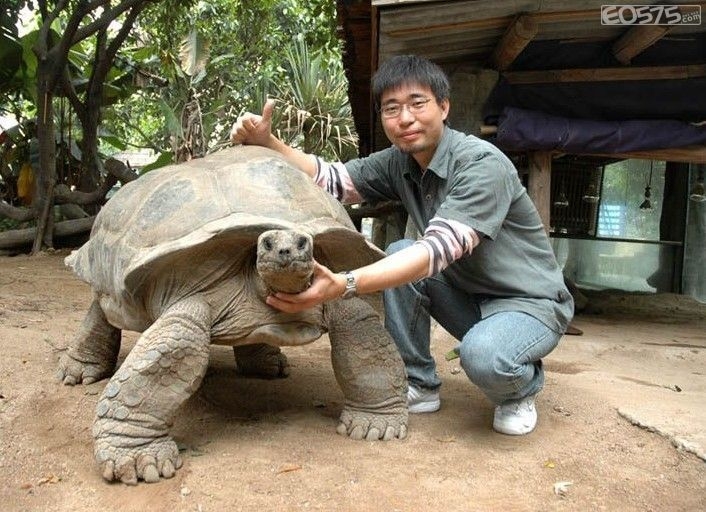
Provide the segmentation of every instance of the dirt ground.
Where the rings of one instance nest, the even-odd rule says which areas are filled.
[[[87,386],[66,387],[54,380],[58,357],[80,324],[90,299],[89,289],[62,266],[66,251],[36,256],[0,257],[0,509],[4,511],[268,511],[272,510],[379,511],[594,511],[706,511],[706,306],[679,295],[593,294],[588,310],[574,320],[584,335],[566,337],[546,361],[547,383],[538,398],[539,424],[534,433],[517,439],[492,432],[492,405],[467,381],[456,360],[448,362],[442,357],[455,343],[440,327],[434,332],[434,350],[443,381],[441,410],[436,414],[411,416],[407,440],[372,443],[347,439],[335,433],[342,397],[333,377],[326,340],[286,351],[293,369],[290,378],[273,382],[237,377],[229,347],[213,347],[209,371],[199,392],[183,406],[172,432],[183,451],[184,467],[170,480],[133,487],[103,482],[93,460],[91,429],[96,402],[106,380]],[[125,333],[121,361],[136,340],[136,333]]]

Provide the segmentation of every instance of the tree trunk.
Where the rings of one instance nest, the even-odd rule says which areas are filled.
[[[53,215],[54,189],[56,182],[56,156],[53,102],[53,67],[48,58],[39,59],[37,74],[37,96],[38,100],[37,119],[37,136],[39,143],[39,168],[36,183],[36,195],[35,210],[37,217],[37,225],[35,237],[32,249],[32,254],[37,254],[45,247],[52,247],[53,229]]]
[[[0,250],[26,250],[26,247],[36,239],[36,228],[26,228],[24,229],[0,232]],[[55,237],[59,239],[63,237],[72,236],[89,233],[95,220],[95,216],[78,219],[67,220],[56,223],[54,233]]]
[[[99,113],[101,106],[99,97],[96,105],[95,96],[88,93],[86,100],[86,115],[81,117],[82,121],[83,138],[81,144],[82,156],[82,170],[78,190],[89,193],[98,190],[101,183],[101,167],[100,158],[98,154],[98,128],[100,117]],[[94,214],[100,210],[100,205],[90,206],[90,212]]]

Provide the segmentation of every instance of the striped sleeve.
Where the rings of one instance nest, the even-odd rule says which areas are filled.
[[[357,203],[362,202],[362,198],[356,189],[348,172],[344,164],[340,162],[329,163],[318,157],[314,156],[316,167],[316,173],[314,179],[315,183],[344,204]]]
[[[474,229],[460,222],[439,217],[434,217],[430,221],[423,237],[416,242],[426,248],[430,256],[427,277],[432,276],[442,271],[452,263],[466,254],[471,254],[473,248],[477,246],[480,240]]]

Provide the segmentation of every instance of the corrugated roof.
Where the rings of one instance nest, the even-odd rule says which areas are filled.
[[[346,67],[351,84],[350,95],[364,154],[371,148],[373,117],[371,110],[369,81],[378,63],[393,55],[412,53],[425,56],[439,63],[472,65],[487,69],[495,69],[516,81],[539,80],[549,81],[594,80],[648,80],[658,78],[679,80],[706,77],[706,24],[636,27],[601,24],[601,7],[606,0],[444,0],[338,0],[338,7],[342,36],[346,44]],[[533,30],[524,45],[503,45],[511,26],[520,34],[525,26]],[[706,1],[687,3],[699,6],[702,12],[706,10]],[[664,0],[640,2],[644,4],[665,4]]]
[[[478,0],[436,1],[432,0],[398,1],[377,0],[371,4],[379,10],[379,57],[381,61],[389,56],[401,53],[417,53],[436,60],[446,60],[466,57],[481,63],[490,56],[505,31],[519,14],[529,15],[538,25],[538,31],[532,40],[603,41],[613,41],[627,29],[623,26],[601,24],[601,7],[607,0],[582,1],[502,0],[492,1]],[[670,36],[676,36],[705,31],[703,25],[670,26]]]

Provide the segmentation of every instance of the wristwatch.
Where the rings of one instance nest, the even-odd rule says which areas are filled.
[[[341,273],[346,277],[346,286],[344,291],[340,298],[344,299],[349,299],[353,297],[357,296],[357,284],[354,276],[351,271],[346,271]]]

